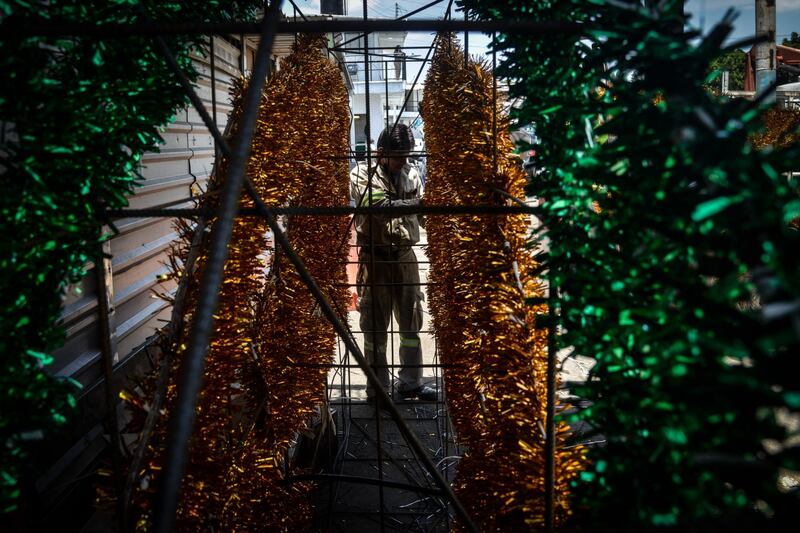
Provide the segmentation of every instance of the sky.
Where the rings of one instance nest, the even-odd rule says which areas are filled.
[[[687,0],[684,11],[693,16],[690,20],[691,25],[707,32],[721,19],[728,8],[734,8],[740,13],[729,40],[738,40],[752,36],[755,31],[755,0]],[[776,0],[776,38],[779,43],[785,38],[789,38],[792,31],[800,32],[800,0]]]
[[[710,31],[714,24],[722,18],[727,9],[734,8],[739,14],[734,24],[734,30],[727,40],[731,42],[750,37],[755,33],[755,0],[686,0],[685,11],[690,17],[689,24],[706,32]],[[800,32],[800,0],[777,0],[776,22],[777,26],[777,39],[779,43],[794,31]],[[416,0],[397,2],[386,0],[367,0],[369,16],[379,18],[394,18],[397,11],[402,15],[426,4],[432,0]],[[469,41],[470,55],[487,55],[489,39],[486,35],[470,33]],[[412,46],[430,45],[433,33],[409,33],[405,45]],[[448,1],[444,1],[424,11],[412,18],[442,18]],[[306,14],[319,14],[320,0],[294,0],[299,8]],[[363,0],[346,0],[348,4],[348,16],[363,16]],[[410,82],[417,73],[417,69],[409,68],[407,76]],[[284,11],[291,15],[292,9],[290,2],[284,1]],[[455,11],[454,16],[464,16]]]

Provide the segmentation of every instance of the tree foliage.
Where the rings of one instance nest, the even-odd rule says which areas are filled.
[[[25,467],[30,441],[44,439],[56,428],[64,424],[75,405],[75,387],[49,376],[48,367],[54,360],[49,354],[64,342],[64,329],[57,324],[66,287],[83,279],[88,263],[100,260],[101,226],[107,223],[105,209],[125,206],[138,177],[139,158],[145,151],[157,151],[162,140],[157,128],[167,123],[188,99],[150,37],[111,38],[20,37],[0,37],[0,121],[3,127],[2,171],[4,188],[0,200],[0,270],[0,299],[5,307],[0,319],[0,444],[0,513],[15,510],[20,494],[20,478]],[[138,21],[143,12],[162,22],[191,20],[220,21],[246,16],[262,3],[251,1],[228,5],[199,1],[176,2],[95,0],[91,1],[60,0],[43,3],[18,0],[0,3],[4,27],[41,22],[90,23],[122,23]],[[189,51],[204,44],[205,36],[177,36],[166,39],[189,77],[196,77]]]
[[[800,49],[800,34],[797,32],[792,32],[789,39],[784,38],[781,45],[788,46],[794,48]]]
[[[744,82],[746,70],[746,60],[747,54],[743,51],[738,49],[724,53],[713,59],[709,65],[706,79],[712,78],[705,84],[709,89],[716,94],[720,94],[722,87],[722,72],[727,71],[729,74],[729,82],[728,89],[732,91],[740,91],[744,90]]]

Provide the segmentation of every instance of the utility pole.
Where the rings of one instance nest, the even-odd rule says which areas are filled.
[[[775,40],[776,28],[776,7],[775,0],[755,0],[756,29],[756,36],[764,36],[768,38],[767,42],[757,44],[755,52],[755,70],[756,92],[759,96],[776,81],[776,44]],[[771,96],[767,98],[764,102],[774,102],[775,96],[774,91]]]
[[[399,7],[399,3],[395,3],[395,18],[398,19],[400,15],[399,14],[400,9]]]

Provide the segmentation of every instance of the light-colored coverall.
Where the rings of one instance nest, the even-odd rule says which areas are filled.
[[[369,215],[355,214],[355,224],[359,254],[359,270],[357,278],[361,329],[364,333],[364,346],[365,356],[377,374],[384,390],[389,390],[390,374],[387,364],[387,332],[392,312],[399,327],[400,341],[400,361],[403,366],[398,373],[400,390],[414,389],[421,385],[422,373],[422,360],[419,334],[423,320],[417,259],[412,246],[420,240],[420,217],[416,214],[398,217],[372,214],[372,240],[370,236],[370,219]],[[392,201],[417,199],[422,197],[422,185],[418,171],[407,162],[394,181],[383,166],[373,164],[371,203],[370,199],[367,163],[361,162],[350,173],[350,196],[357,206],[389,206]],[[367,396],[374,396],[374,390],[367,384]]]

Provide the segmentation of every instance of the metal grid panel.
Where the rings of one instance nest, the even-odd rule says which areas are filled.
[[[455,31],[462,29],[478,30],[493,29],[519,30],[542,29],[549,31],[569,30],[571,26],[563,24],[505,22],[499,23],[476,24],[467,22],[447,21],[432,24],[428,21],[420,24],[409,23],[402,26],[385,21],[368,20],[368,10],[366,0],[364,6],[364,20],[361,24],[356,21],[312,21],[292,24],[281,23],[277,26],[284,28],[292,28],[298,31],[324,31],[328,29],[385,31],[429,29],[433,27]],[[197,151],[207,151],[208,138],[204,135],[200,138],[199,146],[196,139],[190,141],[190,135],[197,117],[191,109],[186,116],[186,122],[191,128],[189,132],[179,126],[167,131],[168,135],[174,135],[174,143],[171,139],[161,155],[150,155],[144,160],[152,165],[157,164],[168,170],[166,176],[155,173],[150,175],[155,191],[158,185],[170,190],[170,183],[176,187],[178,183],[185,185],[185,177],[187,173],[182,171],[182,159],[188,151],[193,157],[197,157]],[[185,453],[185,442],[191,430],[191,419],[189,413],[193,408],[196,389],[194,385],[190,386],[196,379],[195,374],[202,371],[202,361],[207,339],[201,334],[194,332],[190,341],[189,358],[193,362],[188,365],[180,388],[189,389],[175,414],[177,422],[173,429],[169,455]],[[111,244],[116,247],[116,265],[121,269],[132,269],[146,262],[141,258],[150,257],[160,252],[159,248],[164,241],[168,241],[171,236],[167,235],[136,244],[137,240],[141,242],[142,228],[151,227],[166,233],[163,223],[137,223],[132,221],[125,225],[125,231]],[[176,30],[182,32],[190,31],[194,32],[233,31],[237,29],[242,32],[254,32],[260,29],[266,36],[269,29],[265,22],[263,26],[237,23],[219,25],[187,24],[181,28],[163,27],[157,24],[148,23],[129,27],[89,28],[81,26],[54,29],[43,26],[39,31],[53,31],[80,34],[87,32],[100,35],[112,32],[128,32],[157,34]],[[424,463],[427,474],[431,476],[441,491],[437,493],[440,497],[449,500],[470,530],[476,530],[446,482],[442,477],[438,466],[433,464],[420,443],[409,430],[401,411],[397,409],[391,401],[387,406],[398,428],[415,452],[416,459]],[[325,297],[315,287],[314,281],[304,270],[302,263],[285,240],[285,236],[278,229],[276,238],[322,305],[323,311],[334,324],[347,345],[347,355],[355,357],[370,381],[378,381],[365,361],[359,347],[352,342],[352,335],[325,303]],[[120,311],[120,316],[126,319],[119,324],[113,323],[110,334],[115,338],[120,334],[134,331],[147,322],[146,316],[152,317],[161,310],[157,305],[150,304],[137,314],[126,308]],[[161,510],[157,515],[156,530],[164,530],[169,529],[170,510],[175,504],[176,491],[171,491],[168,483],[160,494],[163,499]],[[121,289],[120,305],[144,306],[141,296],[148,284],[131,280],[128,286]],[[265,207],[249,184],[245,180],[250,195],[254,197],[257,206],[256,211],[266,218],[273,230],[278,228],[275,222],[273,211]],[[213,312],[213,297],[203,306],[204,296],[201,294],[199,310],[195,319],[196,323],[208,320]],[[376,446],[376,452],[378,456],[379,489],[382,500],[384,487],[390,488],[388,482],[382,479],[382,446]],[[181,460],[167,462],[164,477],[168,480],[175,477],[176,471],[180,479]],[[235,203],[224,202],[219,215],[223,220],[228,220],[235,215]],[[227,242],[226,232],[222,231],[214,246],[209,263],[215,263],[219,245]],[[385,519],[383,504],[378,511],[381,531],[388,526]],[[232,154],[233,166],[242,164],[242,150]],[[381,417],[377,417],[375,441],[381,442]],[[452,429],[445,425],[443,445],[447,443],[452,435]],[[212,295],[219,280],[215,279],[204,289]],[[365,66],[370,64],[369,50],[366,45],[363,50]],[[201,170],[207,175],[204,164],[196,165],[189,174],[198,174],[197,170]],[[262,64],[255,64],[254,69],[259,72],[259,84],[263,79]],[[222,196],[228,196],[237,192],[230,187],[226,187]],[[217,138],[217,143],[231,153],[224,140]],[[365,96],[370,94],[368,78],[365,82]],[[75,313],[86,306],[73,305],[72,308]],[[140,207],[159,207],[143,201]],[[352,423],[356,418],[351,409],[348,415]],[[367,138],[370,137],[369,119],[367,119]],[[242,59],[242,66],[247,70],[246,60]],[[366,113],[370,114],[370,105],[366,104]],[[202,157],[197,162],[204,163],[207,157]],[[371,158],[369,147],[367,153],[367,161]],[[207,103],[201,101],[199,105],[205,107]],[[181,420],[189,420],[187,427]],[[128,244],[133,247],[133,251],[127,249]],[[450,516],[445,507],[444,515]],[[348,386],[343,386],[340,390],[344,391]],[[351,381],[349,393],[353,390]],[[64,317],[67,321],[73,317]],[[449,16],[450,7],[446,9]],[[342,377],[344,383],[348,378]],[[445,461],[449,458],[444,456]]]

